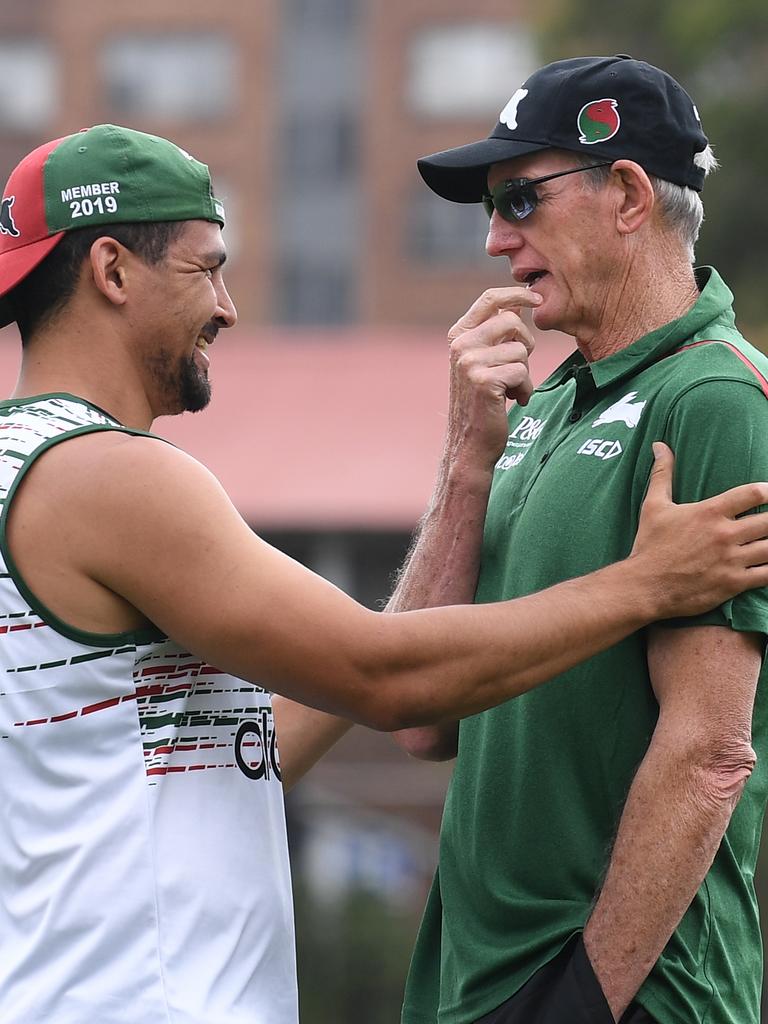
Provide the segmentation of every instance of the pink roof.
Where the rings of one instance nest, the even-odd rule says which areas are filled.
[[[447,345],[443,332],[406,328],[288,332],[270,328],[221,334],[210,352],[214,398],[205,413],[157,420],[154,430],[196,457],[215,473],[246,520],[259,527],[368,528],[411,528],[422,512],[430,494],[441,449],[447,409]],[[532,359],[533,378],[539,383],[573,348],[570,338],[552,334],[541,339]],[[0,384],[4,396],[11,393],[19,364],[19,347],[11,327],[0,336]]]

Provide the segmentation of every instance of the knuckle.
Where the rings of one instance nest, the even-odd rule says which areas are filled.
[[[477,387],[486,383],[486,374],[483,368],[473,364],[468,368],[466,376],[469,383]]]
[[[519,363],[510,364],[507,368],[507,376],[509,380],[520,383],[528,379],[529,377],[527,370],[522,364]]]
[[[468,372],[476,365],[477,361],[474,352],[470,350],[457,351],[455,362],[456,367],[463,372]]]
[[[452,340],[449,346],[451,357],[455,363],[460,364],[462,360],[466,357],[468,349],[467,344],[466,335],[462,334],[462,335]]]
[[[508,331],[517,335],[522,333],[524,326],[519,315],[515,312],[511,310],[506,309],[500,311],[497,315],[498,321],[502,323]]]

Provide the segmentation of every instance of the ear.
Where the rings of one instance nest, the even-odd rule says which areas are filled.
[[[631,160],[619,160],[614,162],[611,168],[615,182],[620,188],[620,200],[615,212],[617,229],[620,234],[631,235],[649,220],[655,203],[655,197],[649,177],[640,165]]]
[[[129,251],[117,241],[105,235],[97,239],[91,247],[89,255],[90,267],[94,285],[112,305],[123,305],[127,299],[126,285],[127,279],[127,263],[130,257]]]

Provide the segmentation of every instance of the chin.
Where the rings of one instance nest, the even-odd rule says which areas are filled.
[[[534,326],[540,331],[559,330],[563,330],[559,319],[556,314],[547,309],[546,305],[534,308],[532,318]]]

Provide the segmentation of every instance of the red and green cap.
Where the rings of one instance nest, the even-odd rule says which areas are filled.
[[[166,139],[106,123],[47,143],[28,154],[12,172],[3,192],[0,214],[0,327],[16,319],[5,296],[45,258],[68,231],[93,226],[120,223],[179,221],[201,219],[225,225],[223,204],[214,197],[208,167]]]

